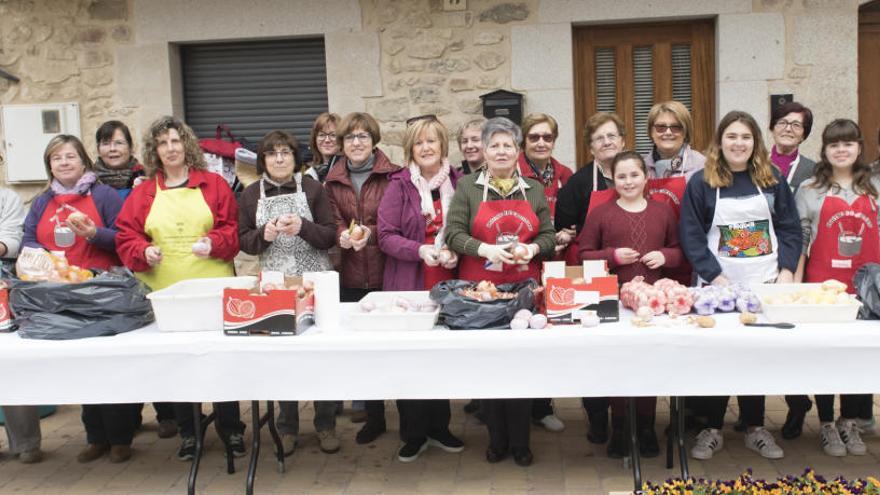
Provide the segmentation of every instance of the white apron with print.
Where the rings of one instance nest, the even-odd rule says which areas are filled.
[[[265,270],[280,271],[289,276],[299,276],[306,272],[324,271],[331,269],[331,264],[326,251],[314,248],[298,235],[279,234],[275,240],[265,252],[260,255],[261,268]],[[259,229],[268,222],[285,214],[298,214],[303,220],[314,221],[308,204],[306,195],[302,188],[302,176],[298,172],[294,177],[298,192],[270,197],[265,197],[265,179],[260,179],[260,198],[257,205],[256,216],[256,224]]]
[[[746,198],[720,198],[720,188],[716,188],[716,204],[712,224],[707,235],[708,246],[720,264],[724,276],[732,283],[762,283],[774,281],[778,274],[778,242],[773,225],[770,207],[760,187],[756,185],[758,195]]]

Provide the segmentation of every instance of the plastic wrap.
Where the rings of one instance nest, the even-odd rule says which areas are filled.
[[[460,295],[458,290],[475,286],[475,282],[463,280],[450,280],[441,282],[435,285],[430,292],[430,298],[440,305],[439,323],[447,326],[451,329],[502,329],[509,328],[510,322],[518,310],[525,309],[534,309],[535,289],[539,286],[534,279],[529,279],[523,282],[508,284],[501,284],[497,286],[499,291],[516,293],[515,297],[511,299],[499,299],[488,301],[477,301],[471,298]]]
[[[853,284],[859,299],[863,304],[859,311],[858,318],[863,319],[880,319],[880,264],[872,263],[868,263],[859,268],[853,278]]]
[[[137,279],[127,269],[120,268],[100,274],[89,281],[73,284],[65,283],[13,281],[10,292],[10,304],[20,336],[24,338],[55,340],[63,340],[112,335],[129,331],[145,326],[154,320],[151,303],[145,298],[150,289]]]

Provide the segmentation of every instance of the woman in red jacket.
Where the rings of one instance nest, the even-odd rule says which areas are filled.
[[[152,124],[145,139],[143,164],[149,179],[133,189],[117,219],[117,251],[124,264],[155,291],[185,279],[234,276],[232,261],[239,250],[236,201],[225,179],[206,170],[206,164],[197,139],[191,128],[175,117],[161,117]],[[241,422],[238,402],[214,403],[219,436],[237,458],[245,454],[243,435],[245,425]],[[181,460],[191,460],[195,453],[195,426],[192,403],[175,403],[175,411],[182,441],[177,457]]]
[[[377,241],[377,210],[389,182],[388,174],[401,168],[391,163],[387,156],[376,147],[381,139],[379,125],[371,115],[364,113],[351,113],[344,117],[337,128],[337,138],[344,155],[330,170],[325,181],[325,189],[331,204],[337,229],[337,242],[342,251],[341,290],[340,294],[342,302],[356,302],[370,292],[382,289],[384,258]],[[367,421],[357,434],[356,441],[360,444],[370,443],[387,430],[384,415],[384,401],[366,401]],[[349,227],[353,223],[361,226],[362,237],[350,236]]]

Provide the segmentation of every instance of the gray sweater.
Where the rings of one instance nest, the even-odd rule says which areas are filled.
[[[795,200],[802,228],[803,248],[802,253],[807,256],[809,247],[815,239],[822,205],[828,193],[828,189],[817,189],[811,186],[815,183],[814,178],[810,178],[800,184],[795,195]],[[835,189],[834,194],[843,199],[850,205],[860,196],[850,188]],[[875,188],[880,192],[880,177],[875,175],[870,179]]]

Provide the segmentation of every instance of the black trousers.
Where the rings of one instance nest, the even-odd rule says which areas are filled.
[[[213,407],[215,414],[215,427],[218,434],[224,441],[232,434],[240,434],[244,433],[245,425],[240,419],[240,409],[239,402],[217,402],[213,403]],[[179,402],[174,404],[175,415],[177,420],[180,434],[181,437],[195,437],[195,424],[193,412],[193,403],[183,403]]]
[[[449,400],[396,400],[399,416],[399,428],[400,438],[406,443],[418,443],[423,442],[429,437],[448,432],[451,413]]]
[[[532,399],[486,399],[481,401],[481,408],[485,415],[490,439],[490,448],[499,452],[505,452],[509,449],[529,447],[530,429],[530,419],[532,404]]]
[[[587,397],[582,399],[582,403],[584,408],[591,423],[596,419],[603,419],[607,422],[608,411],[610,404],[607,397]]]
[[[385,404],[383,400],[368,400],[364,401],[367,418],[367,423],[385,423]]]
[[[866,411],[865,404],[871,404],[873,399],[872,394],[843,394],[839,396],[840,398],[840,416],[845,419],[870,419],[871,415],[862,414]],[[834,421],[834,395],[814,395],[817,406],[819,418],[821,422],[830,422]],[[867,411],[872,410],[868,407]]]
[[[765,396],[737,396],[737,400],[740,408],[740,420],[744,423],[746,427],[764,427],[765,405]],[[723,429],[724,419],[730,396],[713,396],[711,397],[699,397],[698,402],[704,410],[707,416],[707,428]]]
[[[136,418],[142,404],[87,404],[82,406],[82,421],[85,427],[88,444],[131,445],[137,425]]]
[[[531,415],[532,419],[536,420],[540,420],[546,416],[554,414],[552,403],[550,398],[538,398],[536,399],[532,399],[532,404]]]
[[[152,404],[156,414],[156,421],[159,422],[166,420],[175,420],[174,404],[169,402],[157,402]],[[144,404],[139,404],[136,414],[136,423],[139,428],[143,421],[142,414]]]

